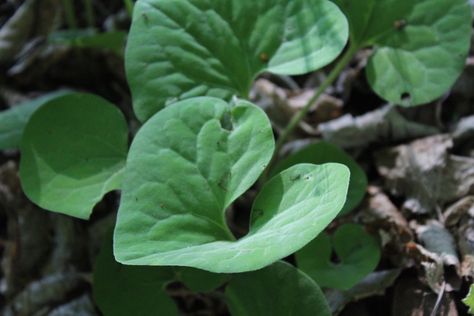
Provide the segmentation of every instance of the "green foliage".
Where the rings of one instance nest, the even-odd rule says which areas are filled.
[[[169,316],[178,315],[177,308],[175,304],[165,291],[166,285],[173,280],[174,274],[172,268],[156,267],[149,267],[139,266],[135,267],[122,265],[116,262],[113,256],[111,239],[104,244],[94,266],[93,289],[94,298],[104,316],[128,316],[132,315],[137,316],[164,315]]]
[[[368,0],[364,1],[344,0],[334,0],[341,8],[348,18],[350,26],[351,45],[360,48],[368,46],[374,46],[374,54],[369,60],[366,69],[368,80],[375,92],[385,99],[396,104],[409,106],[427,103],[441,96],[451,87],[463,69],[470,45],[471,29],[471,8],[466,0]]]
[[[95,204],[108,192],[120,188],[121,184],[121,173],[126,159],[128,143],[127,139],[128,135],[127,125],[123,116],[117,108],[102,98],[88,94],[72,93],[54,99],[45,104],[33,114],[24,131],[21,146],[20,176],[23,189],[27,196],[42,208],[85,219],[89,217]]]
[[[109,242],[99,256],[94,273],[94,296],[104,315],[177,315],[177,307],[164,291],[167,283],[178,279],[193,291],[208,292],[226,283],[230,275],[213,273],[245,273],[232,276],[226,294],[232,315],[331,315],[318,285],[348,290],[375,268],[380,258],[379,243],[359,225],[349,224],[341,226],[332,237],[320,233],[341,211],[348,212],[360,203],[367,186],[367,178],[359,166],[341,150],[327,143],[311,145],[280,163],[274,170],[275,175],[259,192],[252,207],[248,234],[236,241],[226,222],[226,209],[253,185],[270,162],[275,148],[271,125],[265,113],[255,105],[237,98],[246,97],[256,76],[264,72],[287,75],[304,74],[329,64],[342,52],[348,37],[348,23],[337,4],[349,18],[351,45],[304,109],[294,117],[278,139],[281,146],[318,97],[331,85],[359,49],[373,45],[375,54],[368,60],[367,77],[376,93],[391,102],[404,105],[415,105],[431,101],[446,92],[461,72],[469,46],[471,13],[466,0],[334,0],[337,5],[327,0],[140,0],[136,3],[126,55],[126,67],[136,115],[145,124],[137,133],[127,157],[127,124],[121,112],[108,102],[96,96],[74,93],[42,101],[2,113],[0,121],[11,120],[10,125],[0,126],[0,148],[15,146],[22,136],[20,174],[23,188],[29,198],[43,208],[87,219],[95,205],[109,190],[123,190],[114,236],[114,254],[117,261],[137,267],[124,266],[115,262]],[[121,50],[124,34],[114,33],[104,34],[68,32],[55,34],[49,41],[70,45]],[[298,266],[310,276],[289,265],[277,261],[297,251]],[[330,262],[333,248],[341,263]],[[177,267],[144,267],[140,265]],[[472,304],[471,293],[466,304]]]
[[[317,143],[309,145],[279,162],[272,171],[272,175],[284,170],[294,165],[302,163],[322,164],[332,162],[344,164],[349,168],[351,174],[346,202],[340,214],[341,215],[346,214],[351,211],[360,204],[366,192],[368,181],[367,177],[363,169],[345,152],[336,146],[322,141]]]
[[[115,234],[115,254],[118,261],[126,264],[187,266],[215,272],[238,272],[259,269],[296,251],[315,237],[337,214],[344,204],[350,174],[346,167],[338,164],[314,165],[297,165],[273,178],[262,190],[254,202],[249,235],[235,242],[225,222],[225,211],[230,204],[256,181],[270,159],[274,145],[270,123],[261,109],[245,101],[238,101],[232,107],[219,99],[204,97],[180,102],[159,112],[144,125],[133,141],[127,162],[124,185]]]
[[[105,49],[113,51],[119,54],[123,54],[127,33],[120,31],[115,31],[100,33],[93,29],[84,29],[82,30],[72,30],[58,31],[53,33],[48,37],[48,41],[53,44],[65,45],[70,46],[84,48]]]
[[[214,290],[225,283],[230,279],[230,275],[226,274],[213,273],[206,271],[192,268],[182,267],[175,267],[175,276],[176,280],[181,282],[189,289],[195,292],[210,292]]]
[[[467,306],[469,307],[469,312],[470,314],[474,314],[474,284],[471,284],[469,292],[467,296],[463,299],[463,303]]]
[[[38,98],[27,101],[13,107],[11,109],[0,112],[0,150],[7,149],[14,149],[19,148],[25,126],[33,113],[42,105],[53,99],[64,95],[70,92],[59,90],[61,91],[52,92],[44,95]]]
[[[282,74],[302,74],[318,69],[334,60],[344,47],[348,38],[347,21],[336,5],[326,0],[266,0],[262,1],[248,0],[178,0],[174,1],[160,0],[140,0],[135,5],[133,22],[127,46],[126,61],[127,74],[133,97],[135,113],[140,120],[145,121],[167,104],[179,100],[197,96],[212,96],[229,100],[232,95],[246,98],[253,81],[258,74],[266,71]]]
[[[258,315],[285,316],[289,315],[308,316],[330,316],[331,312],[323,294],[317,284],[306,275],[294,267],[284,262],[279,261],[261,270],[235,275],[234,275],[225,292],[230,311],[233,316],[253,316]]]
[[[352,287],[375,269],[380,259],[381,251],[378,243],[376,239],[365,232],[364,228],[359,225],[353,224],[345,224],[338,229],[332,237],[324,233],[320,235],[305,247],[296,253],[298,267],[316,281],[320,286],[339,289],[346,290]],[[331,256],[333,249],[340,262],[336,263],[331,261]]]

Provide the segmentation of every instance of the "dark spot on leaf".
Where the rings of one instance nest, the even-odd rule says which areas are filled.
[[[401,94],[401,99],[403,100],[407,100],[411,99],[411,94],[409,92],[405,92]]]
[[[149,21],[148,16],[144,13],[142,13],[143,18],[145,22],[145,24],[147,24],[148,26]]]
[[[267,62],[269,59],[269,57],[267,53],[263,52],[264,53],[261,53],[259,57],[262,62]]]
[[[330,259],[333,264],[340,264],[341,262],[340,258],[338,256],[334,250],[334,248],[331,253],[331,257]]]
[[[252,215],[253,220],[255,220],[263,216],[263,212],[264,213],[262,209],[254,209]]]
[[[394,22],[394,27],[398,30],[403,30],[406,26],[407,24],[406,20],[402,19],[400,20],[398,20]]]

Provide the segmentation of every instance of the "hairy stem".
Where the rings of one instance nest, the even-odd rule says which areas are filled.
[[[319,87],[314,95],[300,111],[294,115],[287,126],[280,135],[276,143],[274,154],[269,164],[262,175],[262,182],[266,181],[269,172],[275,163],[283,146],[289,137],[294,131],[301,121],[307,114],[311,107],[327,89],[327,88],[331,86],[352,59],[357,50],[357,45],[350,45],[348,49],[324,81]]]
[[[133,4],[132,0],[124,0],[124,4],[127,11],[130,17],[132,17],[133,12],[133,8],[134,4]]]
[[[78,25],[74,11],[74,7],[72,1],[73,0],[64,0],[62,1],[65,14],[66,23],[67,23],[69,29],[74,30],[78,28]]]
[[[93,7],[92,0],[84,0],[84,4],[87,22],[89,27],[91,28],[95,28],[95,16]]]

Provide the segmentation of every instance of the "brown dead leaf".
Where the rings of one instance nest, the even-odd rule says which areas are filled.
[[[413,235],[405,218],[380,188],[373,186],[369,186],[368,191],[368,195],[364,202],[358,215],[361,221],[369,230],[376,231],[381,236],[382,244],[385,250],[384,252],[390,259],[392,263],[399,267],[408,267],[412,265],[410,258],[406,256],[406,244],[413,240]]]
[[[385,180],[385,184],[392,194],[405,197],[404,209],[416,214],[428,214],[450,202],[455,201],[470,193],[474,188],[474,158],[451,155],[448,151],[453,145],[450,135],[437,135],[421,139],[408,144],[382,150],[375,154],[376,164],[378,172]]]
[[[395,107],[387,105],[387,106],[357,117],[348,114],[336,119],[320,125],[318,129],[325,140],[344,148],[354,148],[365,147],[374,143],[381,143],[389,141],[397,141],[436,134],[439,131],[434,127],[409,121],[402,116]]]

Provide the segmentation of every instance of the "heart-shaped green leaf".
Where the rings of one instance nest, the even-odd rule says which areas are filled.
[[[135,137],[128,157],[121,203],[115,233],[115,253],[117,260],[125,264],[187,266],[220,273],[240,272],[259,269],[298,250],[315,237],[337,214],[344,204],[349,178],[349,171],[345,166],[337,164],[295,166],[275,177],[262,189],[253,206],[250,234],[235,242],[225,222],[225,209],[255,182],[271,158],[274,147],[274,142],[270,122],[261,109],[245,101],[237,101],[233,107],[219,99],[204,97],[180,102],[159,112],[145,124]]]
[[[176,100],[205,95],[228,99],[234,95],[246,98],[253,81],[258,74],[266,71],[282,74],[301,74],[318,69],[334,60],[345,46],[348,35],[347,21],[336,5],[326,0],[265,0],[261,1],[249,0],[138,0],[135,6],[133,21],[127,46],[126,65],[128,79],[134,100],[135,113],[140,120],[145,121],[167,104]]]
[[[366,46],[374,46],[375,52],[369,60],[366,70],[369,82],[375,92],[388,101],[407,106],[416,105],[430,102],[444,94],[454,83],[463,69],[470,45],[471,29],[471,10],[466,0],[369,0],[362,1],[349,0],[334,0],[341,8],[348,18],[350,27],[352,45],[358,48]]]
[[[317,284],[305,274],[296,268],[284,262],[280,261],[272,265],[261,270],[235,275],[227,287],[225,293],[232,316],[281,316],[293,315],[304,316],[330,316],[331,312],[323,294]]]
[[[128,316],[132,315],[137,316],[164,315],[168,316],[178,315],[177,308],[175,304],[165,291],[165,286],[174,279],[174,274],[172,268],[156,267],[134,267],[121,265],[115,261],[112,251],[112,243],[110,239],[104,244],[96,260],[94,269],[93,286],[93,292],[95,300],[102,313],[106,316]]]
[[[354,224],[345,224],[338,229],[332,237],[328,236],[326,233],[321,234],[305,247],[296,253],[298,267],[316,281],[320,286],[339,289],[346,290],[352,287],[375,269],[380,259],[381,253],[377,240],[366,232],[362,226]],[[333,249],[339,260],[339,263],[332,263],[331,258]]]
[[[303,163],[322,164],[330,162],[340,163],[346,165],[349,169],[351,174],[347,198],[345,205],[340,214],[341,215],[347,214],[349,212],[359,205],[365,194],[368,183],[367,177],[364,171],[357,162],[352,159],[346,152],[336,146],[326,142],[320,142],[309,145],[286,158],[277,164],[271,174],[275,174],[292,166],[298,164]]]
[[[24,102],[8,110],[0,112],[0,150],[5,149],[10,149],[19,148],[23,131],[31,115],[42,105],[55,98],[65,95],[69,91],[58,91],[46,94],[38,98]]]
[[[107,192],[120,188],[122,171],[126,158],[128,145],[127,141],[128,133],[126,121],[120,111],[114,106],[102,98],[93,95],[74,93],[53,100],[44,105],[33,114],[24,131],[21,146],[21,153],[20,174],[23,190],[30,199],[41,207],[53,211],[85,219],[89,217],[93,207]]]

